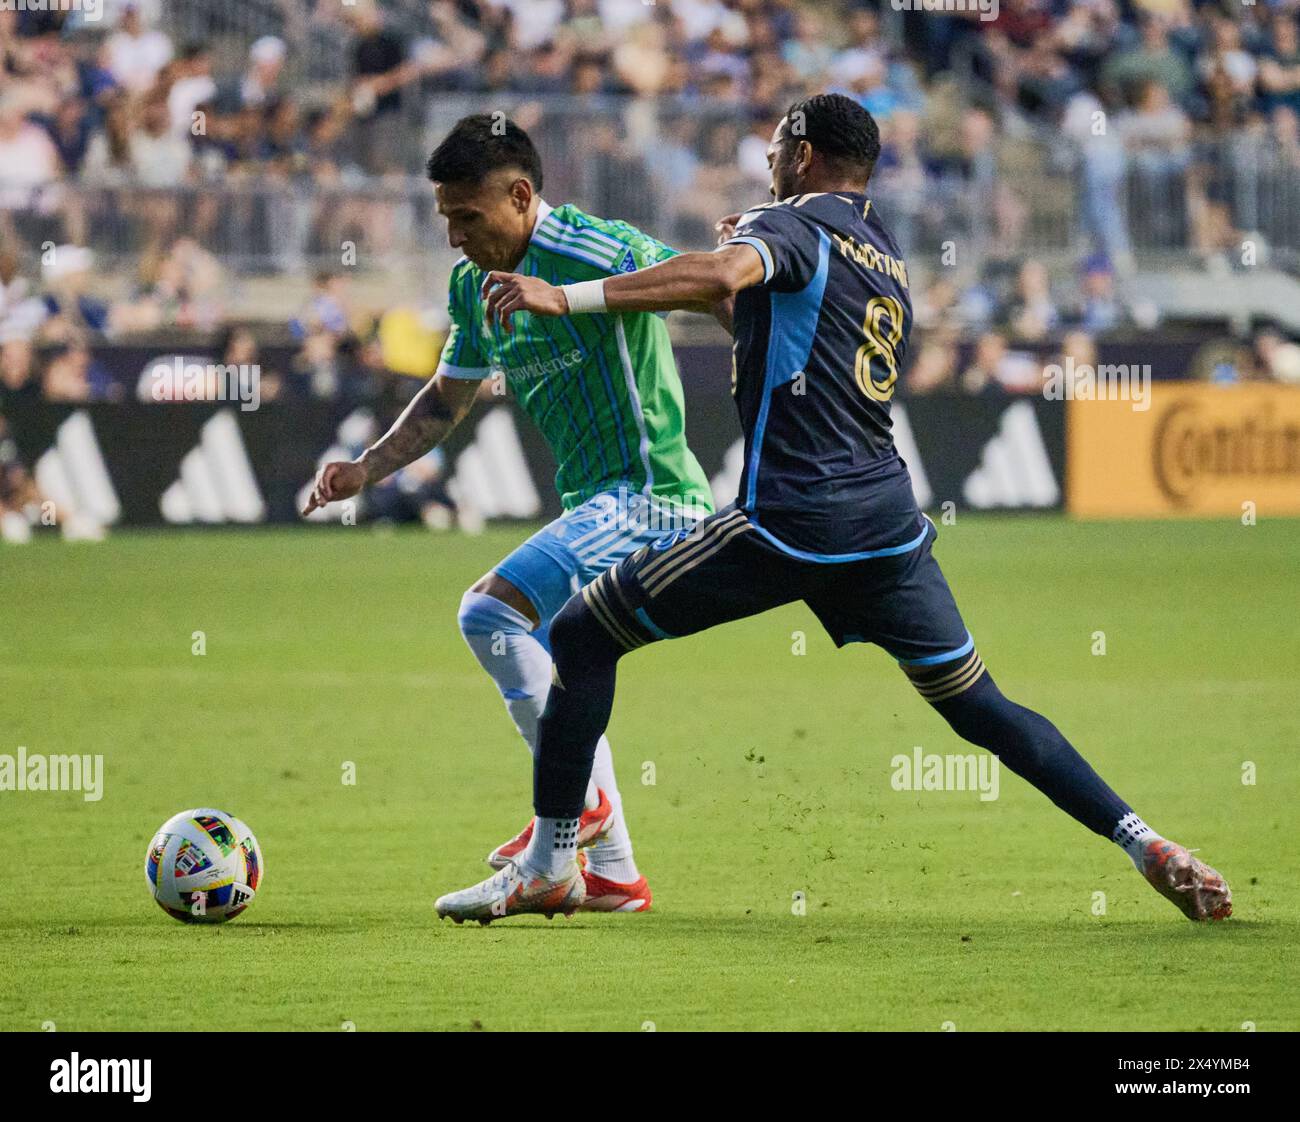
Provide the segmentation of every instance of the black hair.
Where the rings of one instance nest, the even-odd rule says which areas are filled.
[[[530,180],[535,190],[540,192],[543,185],[542,164],[536,149],[526,131],[498,112],[471,115],[460,119],[430,156],[426,166],[426,174],[431,181],[464,184],[477,184],[493,172],[503,168],[516,168]]]
[[[820,94],[795,102],[787,111],[786,135],[796,141],[807,140],[814,150],[843,165],[870,175],[880,153],[879,129],[871,113],[849,97],[841,94]]]

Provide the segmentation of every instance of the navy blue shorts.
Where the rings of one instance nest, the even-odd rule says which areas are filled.
[[[931,547],[938,533],[928,518],[914,543],[864,559],[834,563],[809,561],[791,555],[767,539],[741,510],[731,507],[627,557],[581,591],[588,608],[622,646],[630,650],[654,641],[687,635],[796,601],[806,603],[838,647],[857,642],[877,644],[897,660],[918,684],[947,680],[969,686],[984,670]]]

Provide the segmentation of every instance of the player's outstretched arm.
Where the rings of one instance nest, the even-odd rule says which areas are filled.
[[[555,287],[537,277],[504,272],[489,272],[483,283],[487,322],[497,321],[509,332],[511,315],[522,310],[541,315],[555,315],[628,311],[711,310],[737,292],[764,280],[764,266],[758,251],[748,244],[728,245],[711,252],[689,252],[644,269],[599,280]]]
[[[454,379],[435,374],[410,403],[386,434],[353,461],[337,461],[326,464],[320,469],[310,498],[302,513],[306,515],[330,502],[348,498],[426,454],[447,437],[468,412],[474,401],[480,382],[472,379]]]

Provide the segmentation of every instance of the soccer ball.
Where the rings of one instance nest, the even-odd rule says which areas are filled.
[[[249,828],[240,820],[222,810],[199,808],[180,812],[162,825],[152,840],[146,854],[145,872],[149,888],[159,906],[174,918],[189,923],[222,923],[240,914],[251,904],[264,872],[260,848]]]

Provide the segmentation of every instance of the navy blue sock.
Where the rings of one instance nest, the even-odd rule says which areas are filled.
[[[1091,830],[1110,840],[1118,821],[1132,810],[1102,779],[1053,724],[1043,716],[1006,698],[986,671],[968,689],[946,700],[932,701],[933,706],[962,738],[995,754],[1004,765],[1045,794],[1052,802]]]
[[[624,652],[586,605],[581,595],[572,597],[550,623],[549,635],[554,671],[546,707],[539,721],[537,746],[534,756],[534,809],[540,817],[577,818],[582,812],[597,743],[608,725],[614,698],[617,660]]]

